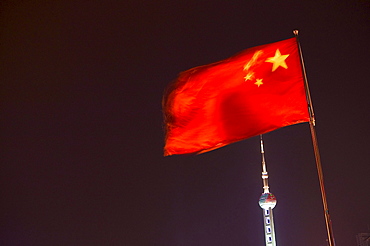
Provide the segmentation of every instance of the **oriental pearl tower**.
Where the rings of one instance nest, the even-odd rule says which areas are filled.
[[[264,152],[263,142],[262,135],[260,135],[261,146],[262,164],[262,170],[263,188],[263,192],[259,200],[259,206],[262,208],[263,212],[264,227],[265,237],[265,245],[268,246],[276,246],[275,233],[274,226],[273,213],[273,209],[276,205],[277,201],[275,197],[272,193],[269,192],[268,179],[268,175],[266,167]]]

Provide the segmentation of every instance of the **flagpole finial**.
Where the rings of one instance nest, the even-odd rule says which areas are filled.
[[[300,30],[296,29],[294,30],[293,31],[294,35],[297,36],[298,36],[299,31]]]

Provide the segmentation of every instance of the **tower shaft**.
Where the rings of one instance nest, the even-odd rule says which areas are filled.
[[[276,246],[275,235],[274,223],[273,216],[272,208],[270,207],[266,209],[263,209],[264,219],[265,240],[266,246]]]

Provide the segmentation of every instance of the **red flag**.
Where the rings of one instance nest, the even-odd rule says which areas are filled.
[[[246,138],[269,132],[285,126],[309,121],[308,110],[297,43],[295,37],[282,41],[250,48],[230,58],[212,64],[201,66],[182,72],[165,98],[163,103],[166,127],[166,135],[164,151],[164,156],[176,154],[197,153],[206,152]]]

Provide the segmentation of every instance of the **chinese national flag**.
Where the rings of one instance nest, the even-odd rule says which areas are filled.
[[[269,132],[285,126],[309,121],[309,116],[297,43],[295,37],[282,41],[250,48],[230,58],[212,64],[196,67],[181,73],[165,97],[163,104],[165,116],[166,134],[164,152],[165,156],[176,154],[197,153],[206,152],[246,138]]]

